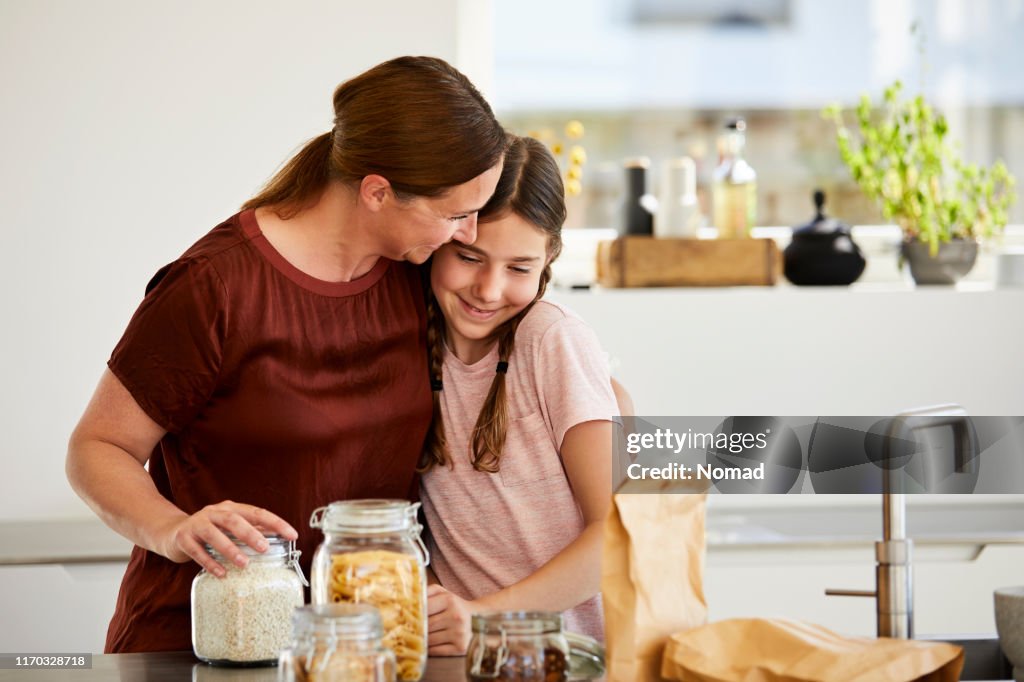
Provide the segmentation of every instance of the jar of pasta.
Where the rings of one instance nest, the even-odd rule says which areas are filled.
[[[261,554],[233,536],[229,536],[249,559],[246,567],[239,567],[207,544],[206,550],[227,569],[225,576],[220,578],[203,570],[194,578],[191,589],[191,622],[193,650],[197,658],[208,663],[231,665],[271,665],[276,664],[280,650],[288,645],[291,635],[290,620],[293,610],[304,603],[303,586],[306,582],[298,563],[299,552],[294,549],[294,543],[275,535],[266,535],[268,549]]]
[[[383,631],[379,611],[371,605],[339,604],[308,605],[295,610],[292,620],[294,634],[291,646],[281,652],[279,678],[283,682],[395,682],[396,668],[394,653],[382,644]]]
[[[325,538],[315,553],[312,566],[311,602],[315,605],[338,603],[369,604],[379,609],[383,627],[383,643],[395,653],[398,678],[406,682],[418,680],[423,676],[427,655],[426,566],[430,558],[420,537],[421,527],[417,521],[418,504],[400,500],[367,499],[337,502],[314,511],[310,523],[311,527],[323,529]]]
[[[474,682],[486,680],[564,682],[569,679],[570,649],[562,630],[562,616],[556,612],[524,611],[508,611],[477,614],[472,617],[472,637],[466,655],[466,671],[468,679]]]

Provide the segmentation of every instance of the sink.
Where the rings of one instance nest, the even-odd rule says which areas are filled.
[[[1013,668],[1001,651],[998,638],[984,635],[955,635],[951,636],[939,635],[928,635],[916,639],[947,642],[960,646],[964,649],[964,667],[961,673],[961,681],[1003,680],[1013,682]]]

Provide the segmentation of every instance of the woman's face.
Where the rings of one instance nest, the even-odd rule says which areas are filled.
[[[390,226],[388,256],[394,260],[404,260],[417,264],[424,263],[441,245],[455,239],[468,244],[475,242],[477,229],[477,214],[494,192],[501,173],[502,163],[500,162],[487,171],[465,183],[452,188],[441,197],[431,198],[417,197],[409,201],[394,204],[393,214],[389,218]]]
[[[495,330],[530,304],[538,293],[541,274],[547,262],[548,237],[545,233],[519,216],[510,212],[499,219],[479,224],[476,241],[470,244],[457,240],[443,246],[435,254],[431,270],[431,287],[445,318],[448,339],[452,349],[463,362],[472,363],[484,356],[492,344]]]

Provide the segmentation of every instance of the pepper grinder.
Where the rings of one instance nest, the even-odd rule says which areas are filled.
[[[647,173],[650,162],[647,157],[638,157],[631,159],[627,159],[624,163],[626,177],[625,192],[625,198],[623,210],[623,233],[627,235],[653,236],[653,215],[657,208],[657,200],[647,192]]]

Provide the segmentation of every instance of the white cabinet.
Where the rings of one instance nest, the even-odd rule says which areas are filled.
[[[109,620],[113,613],[120,583],[128,561],[118,562],[0,566],[0,603],[3,616],[0,620],[0,639],[4,651],[26,653],[102,653]]]

